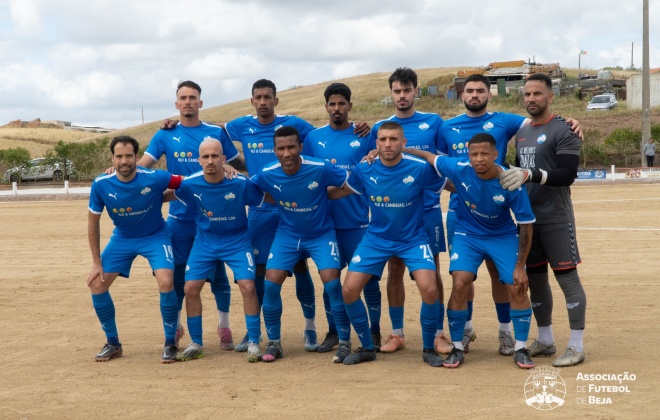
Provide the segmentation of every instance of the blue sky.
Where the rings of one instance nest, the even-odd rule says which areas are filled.
[[[193,2],[105,0],[90,2],[78,0],[5,0],[0,6],[0,125],[16,119],[59,119],[81,124],[118,128],[140,125],[142,107],[147,122],[174,115],[175,86],[179,80],[191,79],[202,85],[205,108],[249,98],[251,83],[260,78],[272,79],[280,89],[375,72],[389,72],[400,65],[414,68],[480,66],[496,61],[535,59],[538,63],[559,63],[564,67],[577,67],[580,49],[588,53],[581,56],[582,67],[596,69],[606,66],[630,66],[632,42],[634,65],[642,67],[642,0],[623,2],[619,0],[534,2],[518,0],[504,2],[476,1],[420,0],[413,2],[378,0],[319,2],[299,0],[265,1],[224,0],[197,0]],[[650,66],[660,68],[660,36],[651,24]],[[650,0],[650,22],[660,22],[660,0]]]

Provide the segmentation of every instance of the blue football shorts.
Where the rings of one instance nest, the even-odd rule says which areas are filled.
[[[267,269],[274,269],[292,272],[295,265],[299,260],[308,256],[311,257],[319,270],[330,269],[341,269],[340,255],[334,230],[325,233],[317,237],[308,239],[295,238],[278,229],[269,253],[267,265]]]
[[[385,265],[390,258],[395,256],[401,258],[407,267],[410,273],[420,269],[431,270],[435,271],[436,268],[432,252],[428,242],[423,239],[415,239],[411,241],[395,241],[376,236],[367,232],[358,246],[350,262],[348,271],[358,272],[381,276]]]
[[[441,252],[446,252],[446,248],[442,216],[442,211],[438,208],[433,208],[435,209],[426,210],[424,216],[424,223],[429,242],[433,255],[439,254]]]
[[[167,223],[172,234],[172,246],[174,253],[174,262],[176,265],[185,264],[187,261],[195,239],[196,231],[196,225],[195,221],[180,220],[169,216],[167,219]]]
[[[197,280],[212,279],[218,262],[225,262],[233,272],[235,281],[242,280],[255,280],[255,264],[252,252],[252,248],[247,231],[238,235],[226,236],[218,236],[206,233],[198,233],[191,251],[186,267],[185,280]]]
[[[365,228],[347,229],[337,229],[336,234],[342,269],[347,266],[354,253],[366,232],[366,226]]]
[[[455,232],[453,239],[452,248],[450,255],[450,273],[453,271],[466,271],[472,273],[476,276],[479,267],[485,259],[491,259],[494,263],[498,271],[500,277],[500,281],[505,284],[513,284],[513,272],[515,268],[517,257],[519,241],[517,234],[512,234],[501,236],[469,236],[462,232]]]
[[[248,222],[249,238],[253,248],[253,253],[256,264],[266,264],[268,261],[268,257],[275,235],[279,222],[279,215],[277,209],[269,210],[271,211],[254,210],[250,208],[248,212]]]
[[[104,249],[101,255],[101,259],[104,272],[109,273],[118,273],[123,277],[129,277],[132,263],[137,256],[140,255],[147,259],[153,271],[160,269],[167,269],[174,270],[174,261],[173,252],[171,244],[171,235],[169,229],[165,227],[154,235],[142,238],[126,238],[118,237],[113,235]]]

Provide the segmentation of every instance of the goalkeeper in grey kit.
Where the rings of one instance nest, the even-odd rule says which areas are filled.
[[[552,328],[553,299],[548,277],[548,263],[551,268],[565,296],[570,328],[570,337],[565,352],[553,361],[553,366],[560,367],[572,366],[582,362],[585,358],[583,339],[586,310],[586,296],[578,275],[577,265],[581,262],[575,235],[575,219],[570,194],[570,186],[577,176],[581,144],[580,138],[572,132],[568,125],[555,117],[550,108],[553,98],[551,78],[543,74],[533,74],[525,81],[523,94],[525,106],[532,122],[519,130],[516,136],[516,165],[500,174],[500,183],[504,189],[515,190],[525,183],[536,220],[534,224],[531,249],[526,263],[532,306],[538,329],[538,337],[529,348],[532,356],[553,356],[556,350]]]

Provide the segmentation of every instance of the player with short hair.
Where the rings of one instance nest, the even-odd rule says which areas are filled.
[[[341,296],[340,271],[340,259],[334,227],[329,211],[327,187],[343,185],[348,173],[326,161],[301,155],[302,145],[299,133],[294,127],[284,126],[275,131],[273,145],[278,160],[263,167],[252,179],[264,192],[268,192],[276,203],[280,221],[268,257],[263,306],[264,320],[269,340],[268,346],[261,359],[266,362],[272,362],[283,356],[280,333],[282,308],[281,287],[289,272],[300,258],[308,254],[316,264],[325,290],[328,294],[339,337],[339,346],[332,361],[340,364],[351,351],[350,326]]]
[[[260,321],[260,311],[254,284],[255,267],[247,227],[246,205],[258,205],[264,200],[264,194],[248,179],[242,175],[225,179],[224,160],[222,145],[217,139],[207,138],[199,146],[199,162],[203,170],[184,179],[178,190],[172,194],[185,205],[194,208],[196,212],[197,233],[186,267],[185,287],[187,320],[189,333],[192,340],[191,344],[178,356],[177,360],[187,361],[204,357],[202,321],[202,301],[199,293],[219,262],[224,262],[230,267],[243,297],[244,313],[250,341],[247,356],[248,362],[258,362],[261,356],[259,347]]]
[[[418,94],[417,75],[411,68],[403,67],[395,70],[389,78],[390,93],[396,110],[394,115],[378,122],[372,128],[372,138],[376,141],[379,127],[386,122],[396,122],[403,127],[408,147],[428,151],[436,152],[443,120],[438,114],[415,111],[415,100]],[[443,334],[444,314],[444,295],[440,270],[439,253],[446,251],[439,192],[433,192],[429,190],[424,193],[424,221],[436,267],[436,286],[439,298],[438,323],[436,330],[435,348],[439,351],[446,351],[452,346]],[[388,274],[387,291],[390,317],[393,331],[379,351],[390,353],[405,347],[404,326],[404,313],[405,291],[403,280],[405,266],[400,258],[394,256],[388,263]]]
[[[513,114],[497,112],[491,112],[487,110],[488,103],[492,96],[490,92],[490,80],[482,74],[472,74],[465,79],[462,97],[466,112],[455,117],[444,121],[442,128],[442,135],[438,147],[439,154],[452,157],[467,158],[469,139],[479,133],[488,133],[495,138],[498,155],[496,163],[504,166],[509,141],[528,120],[524,117]],[[503,355],[511,355],[514,351],[515,343],[511,333],[511,325],[509,295],[506,285],[501,281],[493,260],[486,258],[486,266],[490,275],[492,295],[495,304],[499,325],[499,353]],[[450,198],[446,219],[447,241],[449,252],[452,252],[452,242],[457,221],[456,209],[460,204],[460,199],[457,193],[452,192]],[[470,342],[476,339],[476,333],[472,325],[472,314],[474,294],[474,286],[472,285],[467,297],[468,314],[463,341],[464,351],[469,352]]]
[[[231,139],[241,143],[247,166],[248,173],[251,177],[258,173],[264,166],[275,160],[273,137],[275,130],[283,126],[295,127],[298,132],[302,142],[306,142],[307,134],[316,128],[299,117],[291,115],[276,115],[275,108],[279,102],[276,86],[271,80],[261,79],[253,83],[250,101],[257,114],[237,118],[224,125]],[[263,303],[265,277],[267,260],[279,220],[278,212],[275,206],[265,203],[260,207],[250,207],[248,213],[249,227],[257,268],[255,283],[260,304]],[[306,351],[317,351],[318,345],[315,320],[316,304],[312,279],[304,255],[293,269],[296,280],[296,295],[301,305],[305,321],[304,338]],[[247,351],[247,333],[240,344],[236,346],[236,351]],[[365,123],[356,124],[356,131],[361,132],[365,130]]]
[[[447,317],[454,348],[442,364],[446,367],[456,368],[464,361],[464,331],[468,313],[467,298],[479,267],[487,257],[492,260],[508,292],[511,304],[510,316],[513,321],[515,339],[513,359],[520,368],[531,368],[535,366],[526,347],[532,311],[527,292],[528,283],[525,264],[531,241],[532,224],[535,220],[526,192],[521,189],[502,192],[497,176],[505,169],[496,163],[498,152],[495,138],[487,133],[479,133],[469,139],[468,162],[463,158],[451,158],[417,150],[406,151],[433,163],[439,176],[445,176],[453,180],[458,200],[455,232],[450,258],[450,271],[453,281],[452,291],[448,302]],[[518,226],[512,221],[511,212],[515,215]]]
[[[306,155],[327,160],[351,173],[354,168],[376,146],[371,137],[361,138],[355,134],[355,126],[349,121],[349,114],[352,108],[350,87],[342,83],[332,83],[324,90],[325,108],[330,120],[328,124],[309,133],[304,147]],[[330,202],[330,214],[335,226],[342,268],[347,266],[369,223],[369,209],[366,196],[352,195],[342,199]],[[365,287],[364,294],[369,313],[370,326],[373,341],[380,343],[380,323],[381,295],[378,277],[374,276]],[[324,292],[323,296],[329,331],[317,350],[321,352],[329,352],[338,344],[339,338],[332,314],[328,295]]]
[[[112,174],[99,175],[92,184],[89,202],[88,227],[88,239],[93,261],[93,265],[86,282],[91,291],[93,306],[108,342],[96,356],[96,361],[106,361],[123,355],[123,348],[119,340],[115,317],[115,306],[108,290],[118,276],[128,277],[134,258],[140,254],[148,260],[157,282],[160,294],[160,307],[165,335],[165,344],[161,359],[161,363],[172,363],[176,361],[177,348],[175,342],[178,315],[176,295],[173,289],[173,273],[174,265],[170,231],[162,216],[163,192],[169,188],[178,188],[182,178],[161,170],[149,170],[137,167],[139,144],[133,137],[119,136],[112,139],[110,149],[115,170]],[[100,250],[100,220],[104,207],[115,225],[113,233],[102,254]]]
[[[201,121],[198,111],[204,106],[201,97],[201,88],[197,83],[188,80],[179,83],[177,87],[175,107],[179,110],[180,120],[174,127],[160,130],[155,133],[138,165],[150,168],[162,157],[166,157],[167,169],[172,173],[187,176],[199,171],[198,155],[200,143],[208,137],[219,139],[228,161],[240,169],[244,166],[243,160],[234,145],[221,127]],[[174,200],[170,204],[167,222],[171,230],[175,264],[174,279],[174,286],[177,294],[179,314],[183,306],[186,263],[194,242],[196,229],[194,209]],[[234,346],[229,320],[231,290],[223,263],[219,262],[214,273],[211,288],[214,294],[219,315],[217,331],[220,341],[220,348],[224,350],[232,350]],[[179,318],[177,333],[177,344],[184,331]]]
[[[532,356],[539,355],[550,356],[556,353],[552,328],[552,294],[548,279],[548,263],[552,269],[565,297],[570,328],[570,338],[565,352],[553,361],[553,366],[558,367],[572,366],[582,362],[585,358],[583,339],[587,300],[577,270],[577,265],[581,262],[576,239],[575,220],[571,198],[570,186],[577,176],[581,145],[581,139],[572,132],[566,124],[554,118],[551,107],[554,96],[552,90],[552,80],[544,74],[533,74],[524,82],[523,97],[526,108],[531,117],[532,123],[522,128],[516,136],[516,166],[500,174],[500,182],[503,188],[514,189],[525,183],[536,218],[533,228],[533,235],[530,253],[527,259],[527,271],[534,314],[538,327],[538,337],[530,347]]]
[[[362,194],[368,197],[372,217],[366,233],[354,253],[344,281],[343,294],[346,310],[362,346],[344,360],[344,364],[354,364],[376,360],[375,346],[370,334],[366,310],[359,295],[373,276],[380,276],[387,261],[394,256],[401,258],[415,278],[422,300],[420,315],[423,343],[423,361],[435,367],[442,366],[442,359],[434,350],[434,340],[437,324],[439,300],[436,285],[436,266],[424,225],[424,195],[427,190],[440,192],[445,184],[434,172],[432,167],[422,160],[401,152],[406,144],[403,127],[395,121],[381,123],[378,131],[377,144],[380,156],[373,164],[364,163],[357,165],[342,189],[330,189],[329,194],[332,198],[339,198],[353,193]]]

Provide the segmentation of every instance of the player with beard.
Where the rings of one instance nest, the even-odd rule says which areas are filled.
[[[479,74],[473,74],[466,78],[462,98],[466,109],[465,113],[444,121],[442,129],[442,137],[438,147],[440,154],[452,157],[463,157],[467,158],[469,139],[479,133],[488,133],[495,138],[498,155],[496,163],[504,166],[508,144],[510,140],[522,126],[531,122],[528,118],[513,114],[488,111],[487,107],[492,96],[490,92],[490,81],[486,76]],[[486,264],[491,280],[491,289],[499,324],[499,353],[503,355],[511,355],[514,351],[514,342],[511,332],[511,326],[509,295],[505,285],[501,283],[499,275],[492,260],[486,258]],[[453,239],[456,223],[456,209],[460,201],[456,193],[452,193],[450,200],[446,219],[447,241],[449,252],[451,252]],[[477,338],[472,323],[472,314],[474,294],[473,284],[468,295],[468,320],[465,327],[465,335],[463,341],[465,352],[469,352],[470,342]],[[579,121],[568,119],[567,121],[577,133],[581,133]],[[458,184],[455,188],[465,188]]]
[[[347,85],[340,83],[333,83],[327,87],[324,93],[326,110],[330,118],[329,124],[310,132],[305,143],[305,154],[330,161],[337,166],[352,172],[356,166],[375,146],[370,137],[360,138],[354,132],[354,126],[349,119],[349,114],[352,108],[351,91]],[[330,212],[336,231],[342,268],[348,264],[357,246],[363,237],[369,222],[369,209],[366,197],[354,195],[330,202]],[[374,277],[365,286],[364,295],[369,314],[370,327],[373,340],[380,343],[380,323],[381,297],[379,277]],[[330,352],[338,343],[338,336],[331,310],[328,295],[324,292],[323,297],[329,329],[325,339],[319,346],[318,352]]]
[[[442,119],[438,114],[415,111],[415,99],[418,94],[418,76],[412,69],[404,67],[395,70],[389,78],[390,93],[396,109],[395,114],[387,119],[377,122],[372,129],[372,138],[376,141],[380,126],[386,122],[395,122],[402,126],[408,147],[435,153],[441,135]],[[440,193],[427,190],[424,193],[424,222],[425,228],[436,267],[436,288],[438,292],[439,300],[435,345],[437,351],[446,351],[451,345],[444,335],[443,329],[444,319],[444,297],[438,253],[446,251],[444,231],[440,206]],[[390,353],[404,348],[406,344],[404,334],[404,314],[405,292],[403,281],[405,266],[401,258],[394,256],[388,261],[388,271],[387,292],[392,331],[379,351]],[[374,343],[377,350],[380,343]]]
[[[233,143],[229,139],[226,133],[221,127],[201,121],[198,111],[204,106],[201,97],[201,87],[193,81],[183,81],[177,85],[175,106],[180,114],[180,121],[170,128],[162,129],[155,133],[138,165],[148,168],[153,167],[161,157],[165,156],[168,171],[175,174],[187,176],[199,171],[198,154],[200,144],[208,137],[220,139],[227,161],[239,169],[244,168],[244,162]],[[177,295],[179,314],[183,308],[186,263],[194,242],[196,229],[194,209],[177,201],[170,202],[167,222],[171,230],[175,264],[174,279],[174,287]],[[215,297],[219,318],[217,333],[220,339],[220,348],[224,350],[232,350],[234,346],[229,320],[229,314],[231,291],[224,264],[220,261],[212,275],[211,289]],[[177,333],[177,345],[184,332],[179,315]]]
[[[123,355],[123,348],[119,340],[115,316],[115,306],[108,290],[118,276],[129,277],[133,260],[140,254],[148,260],[157,282],[160,296],[160,308],[165,336],[165,344],[160,362],[168,364],[176,361],[177,349],[175,338],[177,327],[177,298],[173,288],[174,261],[172,251],[170,230],[162,215],[163,192],[169,188],[177,189],[181,182],[181,177],[172,175],[166,171],[141,168],[137,166],[139,143],[133,137],[119,136],[112,139],[110,147],[115,172],[97,177],[91,187],[88,220],[88,239],[94,264],[86,281],[92,295],[92,304],[106,336],[106,344],[96,356],[95,361],[103,362]],[[100,221],[104,207],[116,227],[102,254],[100,250]]]
[[[542,74],[533,74],[525,81],[523,95],[525,106],[532,120],[531,124],[525,126],[516,134],[516,164],[520,167],[512,167],[499,175],[502,188],[513,190],[526,183],[528,192],[536,220],[533,226],[533,235],[531,249],[526,262],[532,304],[538,328],[538,337],[530,347],[532,356],[539,355],[550,356],[556,353],[552,328],[552,318],[553,300],[548,278],[548,263],[552,269],[565,297],[570,329],[570,337],[565,352],[553,361],[553,366],[560,367],[576,365],[585,359],[583,340],[586,310],[586,297],[576,266],[581,262],[576,239],[575,219],[571,198],[570,186],[576,178],[580,155],[581,141],[566,125],[555,119],[550,107],[554,98],[551,78]]]

